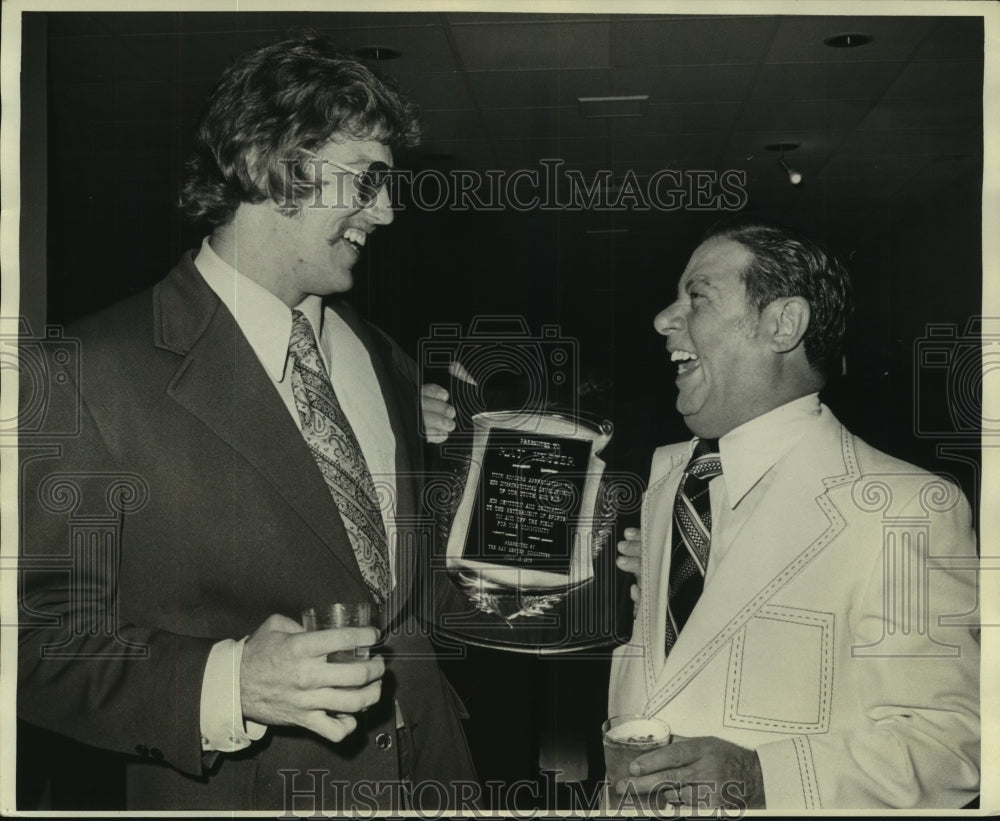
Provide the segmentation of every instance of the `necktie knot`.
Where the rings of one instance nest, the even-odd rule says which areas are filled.
[[[292,328],[289,343],[289,352],[297,358],[301,360],[314,355],[318,356],[318,347],[313,329],[303,312],[293,309],[292,316]]]
[[[699,439],[695,447],[691,458],[686,469],[686,473],[706,481],[722,474],[722,468],[721,457],[719,453],[719,443],[717,439]]]

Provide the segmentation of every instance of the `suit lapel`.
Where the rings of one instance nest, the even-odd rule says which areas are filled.
[[[827,408],[816,429],[806,435],[772,470],[772,484],[718,566],[666,661],[657,670],[647,711],[656,712],[675,696],[763,605],[815,558],[845,526],[844,517],[830,501],[827,491],[835,482],[849,480],[844,451],[843,429]],[[667,569],[652,579],[659,594],[650,606],[666,611]],[[661,626],[665,615],[652,611],[649,618],[658,618]],[[657,503],[669,510],[670,500]],[[658,543],[650,543],[655,553]],[[672,482],[675,492],[678,479]]]
[[[642,563],[640,586],[643,591],[666,591],[669,571],[669,541],[672,529],[673,502],[690,453],[690,447],[686,443],[657,452],[650,476],[666,471],[666,475],[650,484],[642,509],[641,522],[644,555],[647,560]],[[640,622],[644,628],[643,642],[646,649],[644,668],[648,693],[652,691],[664,663],[664,645],[666,625],[666,599],[655,595],[641,597],[641,605],[646,612]]]
[[[156,344],[185,357],[166,390],[169,395],[250,463],[286,502],[304,520],[363,589],[364,583],[337,509],[308,448],[273,385],[235,321],[195,269],[190,255],[154,290]]]

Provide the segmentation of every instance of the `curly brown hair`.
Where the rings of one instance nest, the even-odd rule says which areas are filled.
[[[187,177],[182,190],[180,204],[187,216],[218,226],[230,221],[241,202],[259,203],[269,198],[279,203],[286,202],[287,158],[305,161],[302,150],[316,150],[336,135],[354,139],[374,139],[393,148],[418,145],[422,129],[418,109],[390,83],[353,58],[340,54],[330,38],[309,31],[259,47],[237,58],[225,71],[209,99],[196,134],[194,153],[187,164]]]

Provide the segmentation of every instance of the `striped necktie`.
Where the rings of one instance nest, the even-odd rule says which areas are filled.
[[[668,654],[694,608],[701,594],[708,561],[712,527],[709,483],[713,477],[723,474],[717,440],[700,439],[697,444],[683,475],[674,503],[665,647]]]
[[[291,385],[304,437],[312,452],[342,519],[364,580],[379,608],[383,607],[391,586],[387,539],[372,476],[357,439],[342,409],[319,353],[312,327],[302,312],[294,310],[289,352],[292,360]]]

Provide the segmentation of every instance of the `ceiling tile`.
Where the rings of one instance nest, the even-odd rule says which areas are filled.
[[[953,59],[957,58],[970,59],[982,59],[984,51],[984,19],[980,17],[948,17],[937,19],[931,31],[913,54],[913,60]]]
[[[428,137],[419,147],[400,152],[396,158],[398,165],[403,168],[439,168],[446,171],[451,168],[472,168],[483,169],[492,167],[495,161],[494,154],[491,144],[483,140],[453,140]]]
[[[626,137],[616,139],[613,145],[613,158],[616,163],[641,162],[660,162],[665,167],[678,160],[694,160],[703,161],[709,168],[725,141],[725,135],[714,133],[688,134]]]
[[[866,200],[888,198],[906,182],[906,177],[885,174],[861,178],[834,176],[818,178],[805,178],[803,187],[808,186],[818,192],[827,202],[847,202],[853,197]]]
[[[759,155],[766,156],[765,146],[784,142],[798,143],[799,147],[794,150],[794,155],[798,157],[805,155],[827,155],[836,150],[844,138],[846,132],[825,130],[815,131],[792,131],[764,130],[753,132],[734,132],[729,139],[725,150],[727,156],[742,157]]]
[[[926,156],[910,154],[862,154],[851,152],[846,152],[835,155],[827,162],[817,176],[824,179],[842,178],[849,179],[876,179],[881,178],[901,180],[909,178],[927,164],[928,160]]]
[[[576,106],[578,96],[603,96],[610,92],[609,71],[596,69],[574,70],[479,72],[472,72],[467,75],[478,106],[484,109],[492,108],[545,107]]]
[[[977,187],[982,183],[983,165],[980,158],[968,156],[943,156],[929,159],[927,163],[895,192],[895,197],[903,199],[925,200],[930,196],[960,182],[970,182]]]
[[[470,71],[521,69],[532,68],[607,68],[610,60],[610,22],[582,22],[536,23],[453,24],[451,28],[463,65]]]
[[[983,62],[978,60],[960,61],[924,61],[911,63],[905,67],[896,80],[888,89],[885,96],[891,98],[929,99],[934,98],[981,98],[983,91]]]
[[[141,34],[118,37],[119,59],[117,74],[118,80],[137,81],[168,81],[177,79],[183,60],[191,56],[181,50],[182,40],[175,34]],[[241,43],[244,48],[257,44],[257,38]],[[221,71],[221,66],[216,73],[216,79]]]
[[[614,25],[615,39],[615,67],[682,65],[755,64],[759,62],[772,39],[776,25],[775,18],[753,17],[721,17],[693,18],[667,17],[660,19],[632,20],[617,18]]]
[[[782,18],[774,41],[765,61],[770,63],[815,62],[888,62],[905,60],[924,36],[934,25],[934,19],[926,17],[834,16],[801,16]],[[844,33],[864,33],[873,36],[872,43],[856,48],[832,48],[824,45],[824,38]]]
[[[487,130],[491,136],[502,138],[522,137],[529,140],[541,134],[548,135],[554,138],[607,137],[609,132],[608,120],[604,118],[582,118],[577,107],[557,108],[491,109],[483,112]]]
[[[754,99],[792,100],[797,99],[877,99],[897,75],[903,64],[878,62],[862,63],[845,63],[817,62],[809,63],[766,65],[760,68],[751,94]]]
[[[977,98],[960,98],[940,99],[931,104],[924,100],[906,99],[883,99],[876,106],[863,120],[858,127],[862,129],[974,127],[982,127],[982,101]]]
[[[753,70],[745,66],[703,66],[699,67],[683,66],[647,69],[617,69],[612,73],[613,93],[623,95],[648,94],[651,105],[673,102],[714,102],[741,101],[745,98],[753,76]]]
[[[69,13],[53,12],[48,15],[49,36],[93,34],[109,34],[174,33],[179,30],[181,14],[174,12],[136,12],[125,14],[111,12]]]
[[[380,72],[397,75],[415,71],[426,72],[442,72],[459,70],[443,25],[424,25],[422,26],[338,29],[327,31],[340,50],[346,53],[351,53],[360,48],[374,45],[391,47],[401,52],[402,56],[396,59],[370,64]]]
[[[425,12],[311,12],[306,14],[309,26],[318,29],[379,29],[389,27],[413,27],[425,25],[441,25],[443,18],[441,14]]]
[[[304,27],[309,24],[308,15],[303,12],[286,11],[282,12],[261,12],[239,11],[209,12],[201,11],[180,14],[180,30],[186,33],[206,32],[210,33],[233,32],[279,32],[294,28]]]
[[[46,14],[48,35],[52,37],[111,34],[112,30],[110,23],[117,15],[109,15],[96,12],[51,12]],[[35,12],[26,12],[33,15]]]
[[[390,71],[389,73],[398,83],[401,90],[412,98],[423,111],[454,109],[470,109],[474,107],[473,99],[469,92],[465,74],[459,71],[449,72],[395,74]]]
[[[519,167],[540,168],[539,159],[561,159],[570,167],[576,167],[582,163],[597,163],[605,167],[609,162],[609,140],[605,138],[588,138],[586,139],[536,139],[528,140],[518,139],[494,140],[493,145],[498,163],[504,167]]]
[[[610,121],[614,134],[618,136],[683,133],[702,133],[712,131],[728,132],[740,110],[740,103],[676,103],[667,105],[649,105],[645,117],[625,118],[616,118]]]
[[[607,15],[595,14],[542,13],[482,12],[454,12],[445,15],[449,23],[456,25],[475,23],[520,23],[529,22],[540,23],[563,22],[606,22],[611,18]]]
[[[743,131],[777,130],[800,131],[823,130],[843,130],[853,128],[870,110],[872,103],[867,99],[857,100],[819,100],[755,101],[745,103],[736,124],[737,129]]]
[[[841,148],[845,151],[861,154],[893,153],[900,154],[970,154],[980,156],[982,152],[982,133],[976,129],[897,129],[893,130],[881,130],[855,131],[846,138]]]
[[[193,80],[217,80],[225,67],[235,58],[244,52],[277,37],[278,31],[267,32],[255,31],[210,33],[200,32],[186,32],[181,35],[180,44],[174,43],[173,48],[179,52],[179,69],[181,78],[186,81]],[[143,44],[152,47],[153,43]]]
[[[464,140],[486,138],[480,113],[474,110],[449,110],[447,111],[432,111],[424,112],[423,117],[427,139],[433,139],[434,135],[440,135],[445,138]]]

